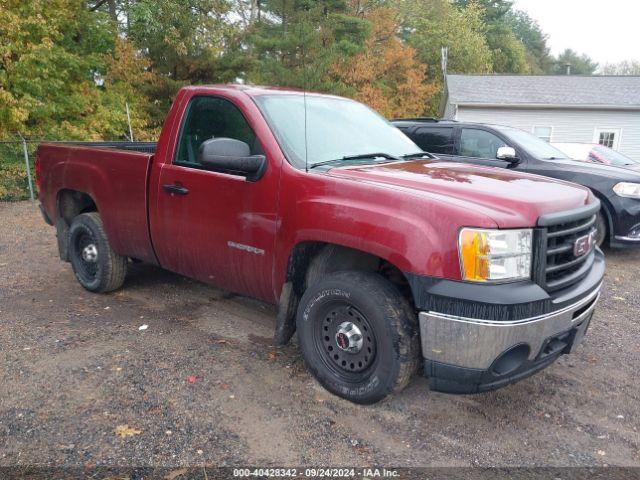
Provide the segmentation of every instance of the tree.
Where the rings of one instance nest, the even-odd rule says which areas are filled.
[[[630,60],[626,60],[616,63],[611,63],[605,64],[602,70],[602,74],[607,75],[640,75],[640,61]]]
[[[504,17],[504,19],[517,39],[523,44],[526,50],[526,60],[529,66],[531,73],[542,73],[549,70],[552,61],[547,43],[548,37],[541,29],[538,23],[523,11],[515,10],[507,13]]]
[[[156,80],[153,84],[148,85],[142,90],[153,100],[149,105],[149,113],[156,127],[160,126],[174,96],[181,86],[188,84],[225,82],[233,80],[234,76],[229,74],[223,59],[229,39],[235,34],[236,26],[226,17],[230,14],[231,5],[229,0],[187,0],[180,2],[169,0],[129,0],[120,7],[126,14],[126,25],[125,32],[128,38],[149,61],[149,69],[154,73]]]
[[[382,7],[367,12],[364,17],[371,25],[371,32],[365,43],[363,51],[350,58],[339,58],[332,67],[334,77],[346,87],[345,94],[369,105],[388,118],[393,118],[422,115],[427,109],[428,103],[438,90],[438,86],[427,82],[424,66],[415,59],[415,50],[404,45],[396,35],[399,27],[395,12],[389,8]]]
[[[125,101],[144,103],[144,98],[132,90],[136,87],[124,82],[103,81],[110,76],[116,52],[116,37],[113,23],[105,13],[91,12],[80,2],[65,0],[35,0],[28,2],[17,0],[4,0],[0,6],[0,22],[3,40],[0,46],[0,127],[0,135],[5,136],[19,132],[24,135],[60,139],[95,139],[124,137],[127,132]],[[135,125],[141,129],[146,128],[144,115],[134,110]],[[138,66],[129,62],[125,68],[133,68],[136,76],[140,73]]]
[[[511,11],[513,4],[513,0],[454,0],[454,4],[462,8],[466,8],[473,4],[478,5],[482,8],[483,14],[483,20],[488,24],[500,23],[507,14]]]
[[[598,67],[598,63],[593,61],[587,54],[579,54],[571,49],[566,49],[555,58],[548,73],[560,75],[566,74],[568,65],[570,68],[570,74],[575,75],[590,75],[594,74]]]
[[[426,65],[428,79],[442,79],[441,64],[441,47],[448,47],[448,71],[458,73],[490,73],[492,69],[492,53],[485,39],[484,25],[482,21],[483,11],[478,5],[472,4],[463,9],[457,8],[447,0],[432,0],[416,5],[412,0],[397,0],[396,5],[400,13],[403,27],[403,35],[408,45],[415,49],[419,60]]]
[[[485,39],[492,53],[492,67],[494,72],[501,73],[529,73],[529,68],[526,61],[526,52],[523,44],[516,36],[507,20],[507,15],[511,12],[513,2],[509,0],[455,0],[454,3],[460,7],[467,9],[474,6],[480,6],[482,14],[482,21],[485,27]]]
[[[261,20],[254,24],[246,38],[246,50],[251,53],[252,65],[247,78],[252,82],[311,89],[332,92],[337,88],[328,75],[330,69],[338,57],[348,58],[359,52],[362,48],[369,32],[369,24],[366,20],[349,14],[346,2],[339,0],[263,0]]]

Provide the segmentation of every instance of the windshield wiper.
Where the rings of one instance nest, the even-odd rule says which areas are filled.
[[[407,159],[405,160],[411,159],[424,158],[424,157],[433,159],[437,157],[427,152],[415,152],[417,153],[406,154],[401,156],[402,159]]]
[[[337,163],[344,161],[357,160],[366,160],[379,158],[383,158],[386,160],[391,160],[398,161],[402,159],[387,153],[370,153],[368,154],[364,154],[345,156],[339,159],[328,160],[312,164],[308,168],[310,169],[321,166],[326,165]]]
[[[390,160],[401,160],[401,159],[393,155],[386,153],[369,153],[367,154],[362,154],[346,156],[342,157],[343,160],[350,160],[367,159],[384,158]]]

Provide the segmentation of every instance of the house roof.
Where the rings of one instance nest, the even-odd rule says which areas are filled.
[[[447,93],[449,102],[458,105],[479,105],[528,107],[610,108],[617,109],[640,109],[640,76],[591,76],[569,75],[555,76],[501,75],[447,75]]]

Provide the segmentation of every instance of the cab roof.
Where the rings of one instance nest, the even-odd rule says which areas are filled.
[[[209,85],[196,85],[184,87],[185,90],[207,91],[237,91],[242,92],[251,97],[254,97],[264,95],[285,95],[289,94],[300,95],[304,94],[332,98],[344,98],[324,93],[289,87],[262,86],[242,84],[211,84]]]

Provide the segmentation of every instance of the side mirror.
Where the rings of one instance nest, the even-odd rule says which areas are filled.
[[[518,163],[519,159],[514,148],[507,146],[503,146],[498,148],[496,156],[497,159],[506,161],[512,163]]]
[[[208,140],[202,143],[199,149],[198,157],[200,162],[206,169],[244,176],[246,177],[247,181],[256,181],[264,174],[267,164],[266,159],[264,155],[251,155],[250,148],[248,144],[239,140],[221,137]]]

